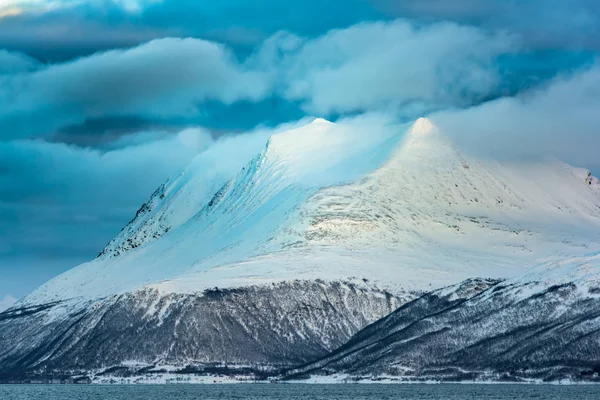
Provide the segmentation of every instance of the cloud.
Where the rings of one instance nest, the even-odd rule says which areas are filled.
[[[490,34],[480,30],[451,23],[418,26],[407,21],[398,20],[391,22],[363,23],[346,29],[332,31],[315,39],[304,39],[288,34],[279,34],[267,41],[251,62],[269,66],[279,77],[279,84],[285,98],[295,101],[301,101],[307,111],[322,114],[344,113],[418,106],[423,109],[452,106],[465,106],[473,103],[495,91],[500,84],[500,77],[495,68],[494,63],[500,55],[516,51],[518,47],[513,38],[503,34]]]
[[[51,143],[38,140],[23,140],[0,142],[0,197],[3,203],[29,204],[34,205],[75,204],[86,207],[98,207],[114,198],[117,193],[120,201],[134,208],[140,200],[139,193],[150,193],[163,180],[212,144],[213,139],[207,131],[197,128],[185,130],[176,134],[167,135],[151,141],[138,141],[137,145],[133,145],[133,140],[129,145],[105,152],[94,149],[71,146],[61,143]]]
[[[321,34],[330,29],[352,25],[365,19],[371,20],[381,18],[382,14],[365,0],[345,0],[342,8],[335,2],[325,2],[318,0],[293,1],[284,3],[267,0],[259,0],[249,3],[237,0],[223,0],[216,2],[208,2],[185,0],[29,0],[16,2],[10,8],[12,12],[7,14],[0,25],[0,46],[28,52],[36,57],[54,61],[119,47],[129,47],[159,37],[199,37],[228,44],[236,50],[245,54],[267,37],[284,29],[311,36]],[[20,10],[16,15],[13,10]]]
[[[0,75],[15,74],[17,73],[30,72],[36,69],[40,66],[38,62],[32,58],[24,54],[16,52],[12,52],[5,50],[0,49]]]
[[[7,291],[20,297],[55,274],[93,257],[125,224],[156,187],[213,144],[212,136],[200,127],[176,133],[158,135],[148,140],[131,140],[117,148],[104,151],[36,140],[0,141],[0,253],[0,293]],[[130,135],[132,139],[139,135]]]
[[[267,39],[246,58],[240,58],[226,45],[199,39],[168,38],[155,40],[132,48],[104,52],[62,63],[42,64],[20,53],[0,51],[0,88],[0,140],[40,137],[59,142],[114,150],[123,143],[156,140],[189,126],[200,125],[210,128],[217,136],[223,129],[243,131],[264,120],[272,124],[299,118],[305,113],[331,118],[371,111],[385,111],[407,119],[446,108],[464,108],[538,85],[556,74],[556,70],[566,70],[583,63],[579,57],[532,57],[532,53],[523,52],[518,39],[510,35],[452,23],[416,24],[405,19],[386,22],[363,23],[344,29],[335,29],[313,39],[281,31]]]
[[[493,63],[499,56],[516,50],[513,38],[451,23],[420,26],[399,20],[386,23],[364,23],[345,29],[332,31],[312,40],[283,32],[268,39],[247,59],[240,61],[226,45],[198,39],[157,39],[130,49],[108,51],[68,62],[47,65],[29,72],[0,77],[0,130],[4,139],[52,135],[90,127],[89,122],[107,126],[103,121],[146,121],[151,127],[153,121],[189,125],[191,121],[200,119],[214,103],[234,107],[244,102],[254,104],[270,101],[271,107],[261,107],[266,111],[277,113],[273,106],[285,101],[283,114],[296,115],[293,104],[300,104],[305,112],[325,116],[385,109],[397,109],[409,116],[429,110],[452,106],[466,106],[485,98],[497,90],[502,80]],[[79,142],[94,143],[92,137]]]
[[[591,168],[600,173],[600,137],[598,130],[600,119],[600,62],[590,67],[569,75],[558,77],[544,86],[512,98],[503,98],[464,110],[441,112],[430,116],[443,130],[452,136],[459,146],[468,150],[497,158],[516,158],[525,159],[553,157],[578,166]]]
[[[595,0],[484,0],[370,0],[376,7],[392,17],[420,18],[431,21],[447,20],[494,29],[502,29],[510,31],[521,36],[526,43],[537,48],[548,49],[587,49],[596,51],[600,50],[600,3]]]
[[[42,13],[54,10],[69,9],[78,7],[84,4],[91,5],[98,7],[106,6],[111,4],[124,10],[133,13],[141,11],[146,6],[155,3],[161,3],[163,0],[74,0],[0,0],[0,10],[9,9],[17,9],[29,13]]]
[[[402,18],[422,22],[450,21],[487,29],[508,31],[521,38],[527,45],[537,49],[587,50],[600,51],[600,3],[596,0],[348,0],[342,2],[313,0],[278,2],[270,0],[259,0],[249,3],[237,0],[221,0],[217,2],[208,2],[185,0],[19,0],[6,2],[5,15],[0,26],[0,47],[24,51],[35,56],[53,61],[118,47],[129,47],[159,37],[197,37],[226,43],[245,55],[265,38],[281,30],[288,30],[307,37],[316,37],[332,29],[341,28],[367,21]]]
[[[254,101],[264,98],[268,92],[268,83],[260,72],[246,70],[223,45],[196,39],[160,39],[131,49],[111,51],[61,64],[52,65],[32,73],[0,78],[0,103],[1,107],[0,128],[4,137],[23,137],[51,133],[63,125],[81,123],[86,119],[107,115],[132,115],[158,117],[191,115],[197,113],[202,102],[214,99],[226,104],[245,99]]]
[[[0,47],[17,51],[23,52],[46,62],[63,62],[111,49],[125,49],[162,37],[175,37],[182,36],[178,30],[159,30],[143,27],[137,27],[125,22],[119,23],[114,26],[106,26],[94,20],[84,21],[68,16],[59,15],[55,17],[43,16],[33,18],[24,16],[17,18],[4,18],[0,24]]]
[[[3,8],[1,9],[0,10],[0,19],[7,17],[10,17],[20,15],[22,12],[22,10],[18,8]]]
[[[600,51],[600,2],[592,0],[348,0],[343,2],[311,0],[280,2],[268,0],[258,0],[251,3],[235,0],[208,2],[184,0],[16,0],[3,3],[5,15],[0,26],[0,46],[29,52],[37,56],[53,60],[83,55],[116,47],[130,47],[154,38],[167,36],[198,37],[226,43],[245,54],[265,38],[281,30],[288,30],[304,36],[316,37],[332,29],[341,28],[367,21],[403,18],[423,22],[450,21],[487,29],[504,30],[521,37],[526,44],[538,49],[587,50]]]
[[[0,312],[2,312],[11,307],[17,300],[13,297],[9,295],[5,295],[5,297],[1,300],[0,301]]]
[[[493,0],[489,1],[471,0],[457,0],[450,2],[442,0],[371,0],[378,6],[391,13],[396,14],[418,16],[426,15],[441,18],[459,18],[463,20],[467,20],[477,17],[483,17],[495,12],[498,12],[511,6],[504,5],[511,2],[505,2],[501,3]]]

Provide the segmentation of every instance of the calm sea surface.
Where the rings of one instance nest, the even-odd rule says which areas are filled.
[[[350,385],[257,384],[238,384],[236,385],[172,385],[106,386],[84,385],[80,386],[56,385],[0,385],[0,400],[163,400],[175,399],[180,400],[196,399],[209,400],[215,399],[266,400],[288,399],[309,400],[333,399],[340,400],[378,400],[395,399],[418,400],[478,400],[483,399],[506,400],[524,400],[529,399],[552,400],[600,400],[600,386],[556,386],[534,385]]]

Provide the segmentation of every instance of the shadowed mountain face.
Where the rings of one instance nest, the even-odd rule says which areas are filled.
[[[213,289],[197,295],[177,294],[163,294],[150,289],[108,298],[78,309],[67,302],[27,308],[15,308],[0,315],[0,377],[39,375],[68,372],[72,373],[106,369],[114,366],[149,365],[170,365],[182,368],[188,365],[228,365],[270,369],[303,363],[324,355],[340,346],[362,327],[388,314],[406,301],[383,291],[361,287],[351,283],[295,282],[223,290]]]
[[[365,328],[343,346],[320,360],[288,372],[287,378],[298,378],[309,375],[347,374],[354,379],[385,376],[403,380],[547,380],[600,381],[600,287],[595,273],[579,279],[545,282],[525,279],[502,282],[471,280],[450,288],[428,294],[403,306],[390,315]],[[592,257],[592,265],[598,266],[599,257]]]

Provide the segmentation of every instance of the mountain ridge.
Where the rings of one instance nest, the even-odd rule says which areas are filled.
[[[467,260],[482,257],[494,268],[489,277],[510,277],[510,264],[535,265],[540,258],[577,252],[590,244],[600,249],[600,184],[584,171],[557,162],[509,165],[465,156],[428,119],[419,119],[404,136],[378,132],[375,140],[366,140],[346,126],[341,126],[322,120],[271,137],[261,153],[240,169],[236,176],[188,200],[189,193],[194,189],[194,177],[187,177],[191,191],[176,181],[160,187],[142,207],[130,225],[108,245],[100,258],[72,270],[53,280],[56,289],[47,294],[53,300],[64,298],[65,293],[72,292],[72,296],[120,292],[149,285],[165,285],[175,289],[176,281],[191,281],[200,290],[210,287],[242,286],[260,276],[266,276],[265,283],[303,276],[310,278],[334,279],[365,275],[387,284],[396,280],[391,258],[405,259],[405,271],[412,275],[409,290],[428,289],[418,258],[429,258],[433,248],[441,259],[430,260],[447,279],[431,283],[439,287],[477,275],[478,266]],[[126,287],[112,289],[104,277],[117,268]],[[458,274],[464,267],[449,268],[452,258],[472,263],[471,270]],[[87,289],[73,292],[74,283],[65,288],[59,284],[66,279],[70,282],[79,282]],[[43,301],[44,292],[52,283],[28,298],[28,302]],[[359,265],[366,259],[378,266],[369,271]],[[320,268],[324,264],[349,266],[339,271],[334,267]],[[385,275],[371,276],[379,271]]]

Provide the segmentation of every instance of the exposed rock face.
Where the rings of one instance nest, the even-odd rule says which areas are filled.
[[[202,364],[220,364],[257,366],[273,368],[304,363],[324,355],[340,346],[363,327],[388,314],[406,301],[383,291],[361,287],[351,283],[295,281],[268,285],[223,290],[215,289],[199,294],[171,294],[161,295],[158,291],[150,289],[108,298],[88,305],[82,309],[65,311],[69,304],[51,304],[25,309],[13,309],[0,315],[0,371],[5,374],[31,372],[48,373],[52,371],[87,371],[131,364],[147,364],[184,366]],[[14,337],[21,338],[15,345]]]
[[[170,223],[164,215],[157,215],[157,210],[162,205],[165,195],[166,185],[163,184],[151,195],[150,199],[139,208],[134,217],[121,231],[116,237],[111,240],[103,250],[99,253],[98,257],[108,256],[117,257],[120,255],[161,237],[171,229]]]
[[[439,291],[424,296],[403,306],[389,316],[364,329],[338,350],[318,361],[289,372],[287,377],[296,377],[314,374],[346,373],[354,377],[392,376],[404,380],[571,380],[600,381],[600,288],[579,282],[567,282],[550,285],[539,282],[499,282],[472,280],[458,286],[459,292]]]

